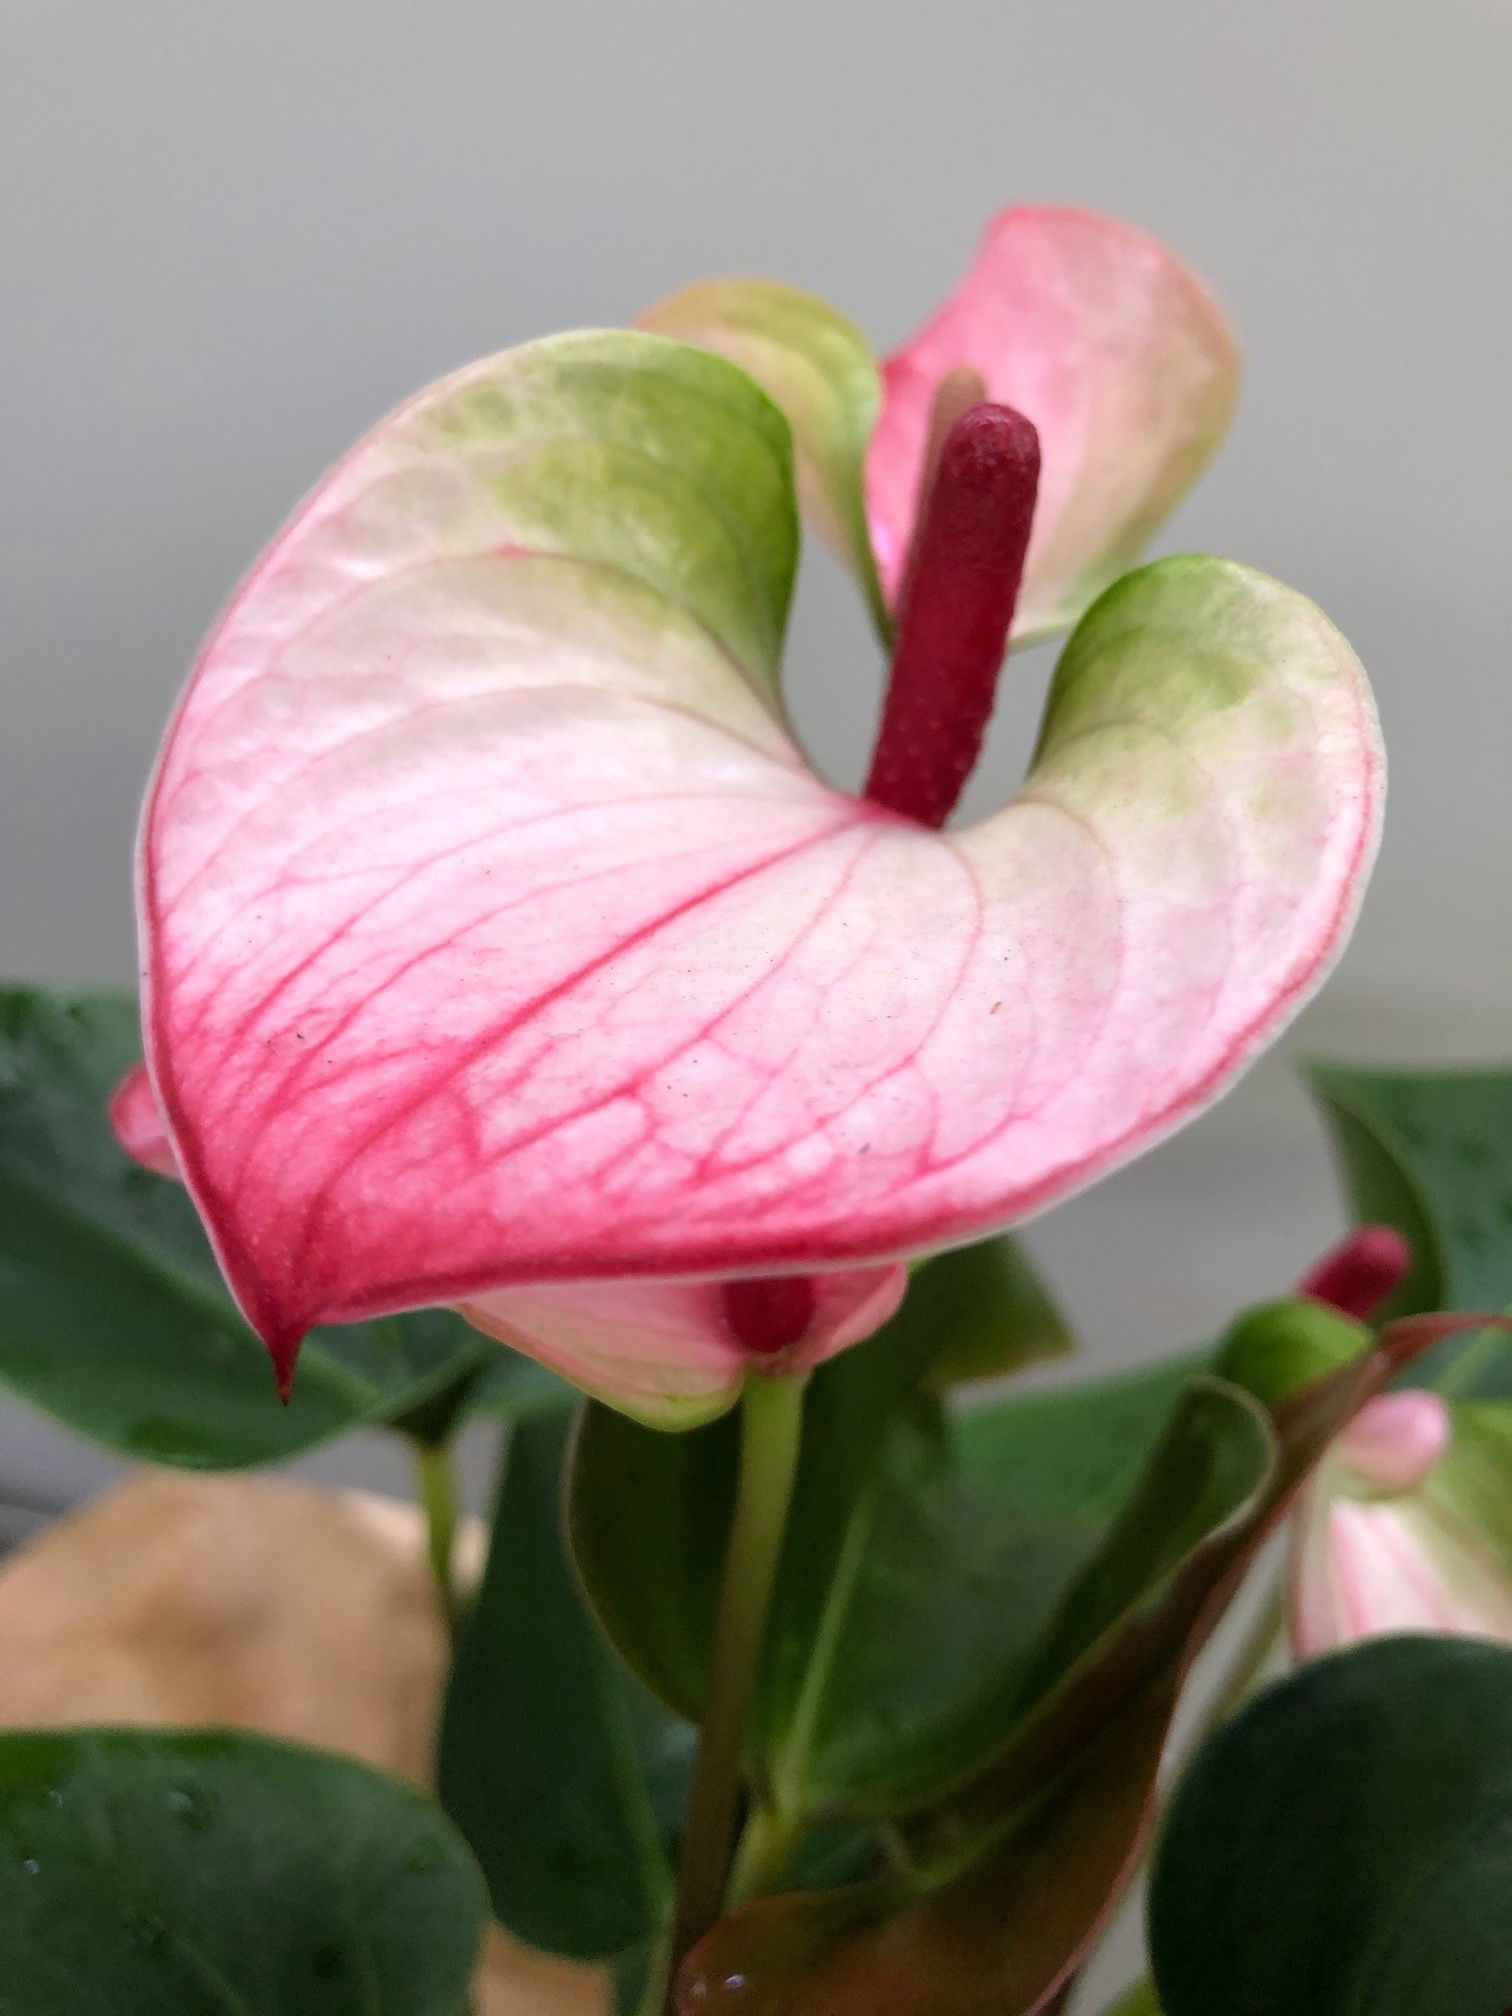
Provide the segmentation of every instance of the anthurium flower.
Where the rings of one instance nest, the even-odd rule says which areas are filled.
[[[795,430],[801,494],[814,527],[851,563],[884,623],[900,598],[939,387],[953,382],[957,400],[988,397],[1025,414],[1038,430],[1043,463],[1035,523],[1012,627],[1017,640],[1062,630],[1137,559],[1150,537],[1209,461],[1232,419],[1239,361],[1226,318],[1197,278],[1160,242],[1109,217],[1058,206],[1011,206],[996,216],[965,279],[918,334],[878,366],[862,333],[823,301],[769,281],[736,279],[700,283],[648,310],[641,325],[723,352],[745,367],[784,409]]]
[[[1293,1520],[1290,1550],[1290,1636],[1297,1657],[1312,1657],[1372,1635],[1413,1630],[1488,1636],[1512,1643],[1512,1408],[1498,1402],[1451,1405],[1434,1392],[1399,1389],[1371,1399],[1339,1437],[1305,1492]],[[1364,1319],[1395,1290],[1410,1268],[1411,1256],[1401,1236],[1390,1226],[1360,1227],[1320,1262],[1303,1282],[1304,1292]]]
[[[1368,1405],[1330,1453],[1308,1491],[1295,1523],[1292,1542],[1290,1629],[1296,1656],[1310,1657],[1372,1635],[1410,1630],[1476,1635],[1512,1641],[1512,1409],[1501,1403],[1448,1403],[1433,1392],[1404,1391],[1382,1395]]]
[[[809,769],[785,719],[778,667],[797,544],[790,426],[748,376],[721,357],[645,332],[551,338],[470,366],[399,408],[324,480],[245,581],[204,649],[168,731],[143,816],[139,879],[147,1069],[165,1134],[240,1302],[285,1368],[307,1326],[448,1301],[637,1411],[689,1420],[725,1405],[752,1364],[803,1361],[879,1322],[900,1288],[899,1259],[1003,1227],[1128,1158],[1212,1100],[1312,990],[1347,933],[1375,843],[1382,768],[1369,691],[1348,645],[1302,597],[1229,561],[1169,560],[1124,579],[1086,614],[1061,659],[1031,774],[1013,804],[969,829],[940,833],[986,720],[1033,520],[1038,444],[1022,415],[982,402],[940,424],[898,613],[895,665],[870,798],[840,795]],[[689,1338],[718,1310],[718,1367]]]

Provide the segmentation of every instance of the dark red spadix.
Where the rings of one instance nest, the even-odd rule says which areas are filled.
[[[817,1301],[812,1277],[800,1275],[737,1278],[722,1285],[724,1316],[739,1345],[757,1356],[771,1356],[792,1347],[805,1337],[813,1321]]]
[[[993,705],[1031,532],[1040,467],[1039,440],[1032,422],[1008,406],[977,402],[960,411],[963,393],[975,389],[963,374],[951,374],[937,394],[916,526],[901,593],[896,640],[883,716],[865,792],[870,801],[934,829],[944,825],[975,765]]]

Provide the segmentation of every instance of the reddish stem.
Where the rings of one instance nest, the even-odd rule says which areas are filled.
[[[927,466],[904,582],[886,703],[865,795],[881,806],[937,829],[948,818],[980,753],[1011,625],[1032,523],[1041,460],[1034,424],[1006,405],[975,404],[949,424],[932,471]],[[954,379],[945,380],[936,403],[942,423],[960,392]]]

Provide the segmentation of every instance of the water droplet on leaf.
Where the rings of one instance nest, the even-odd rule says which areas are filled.
[[[170,1936],[168,1926],[158,1914],[142,1907],[133,1906],[128,1908],[122,1918],[127,1941],[138,1954],[150,1955],[161,1951],[169,1944]]]
[[[181,1824],[195,1831],[205,1831],[215,1818],[216,1803],[211,1794],[198,1787],[181,1787],[168,1792],[166,1803],[169,1814]]]

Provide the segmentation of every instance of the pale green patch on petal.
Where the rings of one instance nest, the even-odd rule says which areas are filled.
[[[890,622],[873,555],[865,501],[864,461],[882,401],[879,368],[867,340],[851,322],[819,297],[773,281],[749,277],[703,281],[659,302],[639,318],[640,326],[718,353],[743,367],[785,414],[793,431],[800,501],[806,521],[854,571],[884,640],[890,635]]]
[[[769,698],[775,698],[797,550],[791,443],[781,415],[745,374],[690,346],[631,331],[589,331],[545,339],[466,368],[402,408],[356,448],[318,499],[347,568],[389,573],[402,563],[405,538],[414,539],[416,564],[432,566],[448,555],[506,550],[562,556],[628,576],[697,619]]]

